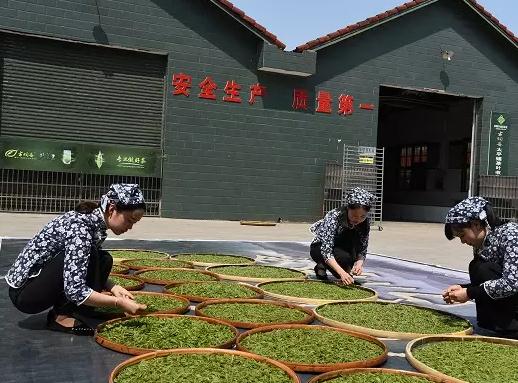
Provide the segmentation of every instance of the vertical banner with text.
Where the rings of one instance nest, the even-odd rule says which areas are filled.
[[[509,145],[509,126],[507,114],[492,111],[490,119],[489,144],[488,157],[488,168],[487,175],[505,176],[508,175]]]

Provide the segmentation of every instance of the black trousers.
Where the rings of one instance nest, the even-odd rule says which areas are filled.
[[[357,258],[357,251],[359,244],[359,236],[356,230],[344,230],[343,232],[335,236],[333,251],[333,255],[336,261],[346,272],[350,272]],[[320,242],[316,242],[310,245],[310,257],[318,264],[323,264],[335,277],[339,277],[333,269],[325,263],[321,251],[322,244]]]
[[[503,335],[518,336],[518,294],[502,299],[493,299],[487,296],[475,299],[478,325],[484,328],[504,333]],[[472,285],[479,285],[486,281],[502,278],[502,269],[498,264],[484,261],[478,258],[474,258],[469,265],[469,270],[470,280]]]
[[[64,252],[61,252],[46,264],[44,266],[38,276],[30,279],[20,288],[9,288],[9,295],[12,302],[17,309],[25,313],[32,314],[42,312],[52,306],[57,314],[70,315],[78,309],[77,305],[67,299],[64,292],[64,280],[63,276],[64,262]],[[111,255],[106,251],[99,249],[92,249],[87,270],[86,285],[95,291],[101,292],[106,284],[113,262]]]

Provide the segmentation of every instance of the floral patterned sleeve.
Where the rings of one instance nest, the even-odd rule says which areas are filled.
[[[503,253],[502,277],[498,279],[489,281],[483,283],[484,289],[489,296],[494,299],[504,298],[518,293],[518,225],[510,225],[501,233],[499,233],[500,239],[499,249],[497,249]]]
[[[63,272],[64,282],[64,291],[67,298],[79,306],[92,294],[93,290],[86,285],[86,278],[90,252],[93,241],[92,234],[85,223],[77,219],[72,219],[66,227],[64,268]]]
[[[337,231],[338,223],[338,217],[339,213],[337,209],[335,209],[326,214],[321,223],[318,230],[317,235],[318,238],[321,242],[321,253],[323,257],[324,261],[328,262],[327,261],[334,258],[333,253],[334,244],[335,236]]]
[[[364,222],[362,230],[360,230],[359,236],[360,242],[359,247],[357,253],[358,260],[365,260],[367,254],[367,250],[369,241],[370,227],[370,220],[367,218]]]

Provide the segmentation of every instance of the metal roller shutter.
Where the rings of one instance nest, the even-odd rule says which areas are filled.
[[[20,35],[0,33],[0,58],[3,62],[1,77],[1,115],[0,135],[30,137],[92,143],[109,143],[157,148],[161,147],[164,89],[164,79],[167,62],[166,56],[154,54]]]

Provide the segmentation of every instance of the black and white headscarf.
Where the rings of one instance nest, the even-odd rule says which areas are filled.
[[[468,223],[474,220],[478,220],[487,222],[487,214],[485,208],[488,203],[488,201],[481,197],[468,197],[450,209],[446,216],[445,223],[445,234],[447,238],[451,240],[454,236],[452,231],[451,224],[461,224]]]
[[[117,204],[118,203],[126,206],[143,204],[145,203],[144,198],[142,192],[139,188],[139,184],[119,184],[112,184],[109,190],[106,194],[101,197],[100,208],[104,213],[109,203]]]
[[[354,187],[346,196],[345,201],[347,205],[352,205],[356,204],[371,207],[377,198],[376,196],[364,189],[358,187]]]

